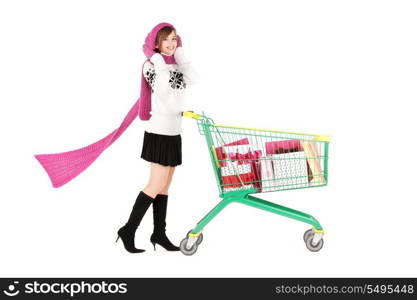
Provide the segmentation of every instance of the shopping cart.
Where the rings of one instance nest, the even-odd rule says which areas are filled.
[[[203,239],[202,229],[230,203],[235,202],[241,203],[310,224],[312,228],[306,231],[303,237],[307,248],[314,252],[319,251],[323,246],[323,229],[319,222],[311,215],[286,207],[254,197],[252,194],[323,186],[327,185],[328,175],[328,152],[330,137],[325,135],[320,135],[238,127],[214,124],[213,119],[187,110],[183,115],[197,120],[199,132],[205,136],[219,191],[219,195],[222,200],[191,230],[187,234],[180,244],[180,251],[186,255],[193,255],[197,250]]]

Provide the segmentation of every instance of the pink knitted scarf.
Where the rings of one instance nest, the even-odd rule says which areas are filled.
[[[142,66],[141,92],[139,97],[122,122],[120,126],[107,136],[96,142],[79,149],[66,152],[50,154],[37,154],[35,157],[46,171],[52,183],[53,187],[57,188],[65,184],[74,178],[82,172],[95,161],[102,152],[115,142],[138,116],[142,120],[149,120],[151,116],[150,114],[151,108],[151,88],[145,79],[143,73],[143,68],[146,61]],[[174,26],[168,23],[160,23],[152,29],[146,38],[143,47],[143,51],[149,60],[155,52],[154,49],[158,31],[165,26],[169,26],[175,29]],[[167,64],[174,64],[175,60],[174,56],[161,55]],[[178,43],[177,46],[182,46],[181,40],[177,34]]]

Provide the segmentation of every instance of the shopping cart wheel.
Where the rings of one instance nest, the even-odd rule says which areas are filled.
[[[187,246],[188,238],[185,238],[181,241],[180,246],[180,250],[184,255],[188,255],[188,256],[192,255],[196,252],[198,248],[198,244],[196,243],[195,243],[190,247],[192,248],[187,248]]]
[[[201,242],[203,241],[203,235],[201,232],[199,236],[198,235],[197,243],[198,245],[202,243]],[[187,236],[188,238],[188,236],[192,231],[191,229],[187,234],[186,238]]]
[[[305,243],[307,239],[310,235],[314,235],[314,233],[313,229],[310,229],[305,232],[303,237],[304,241]]]
[[[318,243],[315,245],[314,246],[312,242],[313,242],[314,234],[308,236],[305,242],[308,249],[313,252],[316,252],[322,249],[324,243],[323,239],[320,239]]]

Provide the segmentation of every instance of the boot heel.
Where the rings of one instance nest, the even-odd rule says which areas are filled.
[[[157,243],[153,242],[152,242],[154,249],[154,251],[156,251],[156,247],[155,244]]]
[[[116,244],[117,243],[120,237],[119,235],[116,240]]]

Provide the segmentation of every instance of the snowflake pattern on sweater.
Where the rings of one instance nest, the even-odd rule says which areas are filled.
[[[186,84],[184,81],[183,75],[181,72],[177,71],[170,71],[170,78],[169,82],[170,84],[173,89],[182,89],[186,88]]]
[[[186,88],[186,84],[184,80],[183,73],[176,71],[169,70],[170,74],[169,83],[172,89],[184,89]],[[150,69],[146,70],[144,76],[146,80],[153,89],[154,85],[154,84],[156,76],[157,76],[154,68],[148,68]]]
[[[146,71],[144,75],[145,78],[149,85],[153,88],[154,87],[155,75],[156,77],[155,69],[153,68],[151,68],[147,70]]]

